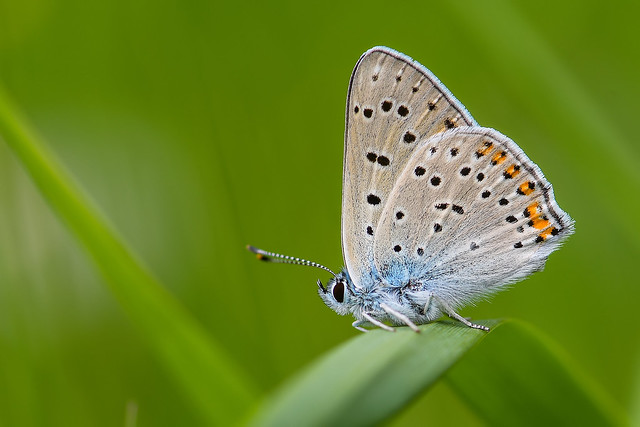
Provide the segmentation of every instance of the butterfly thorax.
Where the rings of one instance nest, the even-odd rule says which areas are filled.
[[[407,317],[416,324],[422,324],[441,317],[441,311],[437,305],[430,303],[432,293],[413,280],[395,285],[391,285],[380,282],[377,286],[357,287],[351,279],[348,273],[345,269],[327,283],[326,288],[319,288],[319,294],[326,305],[341,315],[351,314],[360,321],[366,320],[366,314],[378,320],[397,325],[402,324],[397,317],[391,316],[384,310],[383,306],[389,307]]]

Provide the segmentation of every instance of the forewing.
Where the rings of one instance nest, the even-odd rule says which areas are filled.
[[[382,210],[397,179],[410,157],[423,141],[435,134],[451,128],[476,124],[468,112],[438,80],[430,71],[408,57],[389,48],[379,47],[368,51],[360,58],[352,74],[347,102],[342,205],[342,246],[345,265],[355,285],[360,287],[374,284],[378,277],[373,268],[373,242]]]
[[[432,137],[414,152],[401,173],[385,205],[375,236],[374,261],[378,270],[389,285],[398,286],[410,283],[425,285],[453,304],[461,304],[498,289],[502,285],[516,281],[541,268],[549,255],[573,231],[573,220],[556,204],[551,186],[540,170],[511,139],[492,129],[477,127],[456,128]]]

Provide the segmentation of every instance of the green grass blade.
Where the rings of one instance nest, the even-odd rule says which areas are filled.
[[[604,393],[575,370],[552,344],[520,322],[491,320],[480,322],[493,328],[489,335],[457,324],[441,322],[421,326],[422,334],[416,334],[406,328],[401,328],[395,334],[379,330],[358,336],[322,357],[263,403],[249,424],[257,426],[299,425],[371,425],[389,418],[441,378],[446,377],[452,385],[490,425],[627,425],[622,412]]]
[[[160,359],[182,387],[207,424],[227,424],[245,411],[253,403],[254,397],[253,387],[238,368],[184,309],[152,276],[135,257],[78,187],[70,176],[20,118],[4,92],[0,87],[0,136],[5,141],[22,164],[52,208],[82,243],[91,255],[105,277],[110,289],[145,338],[155,350]]]
[[[622,410],[570,364],[562,353],[555,345],[528,326],[520,322],[507,321],[489,335],[483,345],[475,347],[468,355],[446,375],[451,384],[489,425],[495,426],[588,425],[612,426],[617,425],[628,425],[629,421],[624,418]]]
[[[640,426],[640,358],[636,361],[635,372],[635,376],[634,387],[631,394],[630,404],[630,411],[631,425],[636,426]]]
[[[486,337],[487,333],[456,324],[440,322],[421,326],[422,333],[418,334],[407,328],[400,328],[394,333],[378,330],[357,336],[324,356],[279,391],[259,409],[251,424],[262,426],[297,425],[370,425],[390,417],[437,380],[476,343]],[[481,323],[493,328],[499,321],[485,321]]]

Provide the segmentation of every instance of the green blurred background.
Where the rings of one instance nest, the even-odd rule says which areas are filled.
[[[315,280],[328,275],[306,268],[259,264],[244,248],[247,243],[324,263],[336,271],[342,264],[340,249],[340,200],[345,96],[350,73],[361,52],[380,43],[403,51],[433,71],[484,126],[494,127],[513,138],[541,168],[553,184],[559,204],[576,219],[576,234],[549,261],[545,270],[485,303],[462,310],[473,319],[511,317],[527,320],[557,341],[568,352],[570,360],[640,420],[640,337],[637,316],[640,286],[636,270],[640,254],[640,146],[637,135],[639,4],[629,1],[457,2],[267,2],[148,1],[0,0],[0,80],[46,141],[147,266],[266,393],[322,353],[359,332],[323,305],[316,294]],[[124,425],[127,412],[141,426],[198,424],[193,408],[106,288],[90,259],[50,210],[5,144],[0,144],[0,425]],[[419,422],[476,424],[480,422],[445,384],[439,384],[391,423],[403,426]]]

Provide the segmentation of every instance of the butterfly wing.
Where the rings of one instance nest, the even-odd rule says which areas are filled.
[[[420,283],[453,306],[457,306],[499,289],[501,285],[514,282],[543,267],[548,256],[573,230],[573,220],[556,204],[551,186],[540,170],[511,139],[492,129],[477,127],[461,127],[434,136],[423,143],[408,160],[385,204],[375,235],[374,258],[375,265],[388,285],[399,286],[409,283]]]
[[[376,47],[366,52],[357,63],[351,77],[347,102],[342,204],[342,246],[345,265],[355,286],[360,287],[373,286],[379,278],[373,264],[373,243],[380,216],[398,176],[404,168],[407,161],[422,141],[435,134],[457,126],[476,125],[475,121],[468,112],[439,81],[431,72],[410,58],[391,49],[383,47]]]

